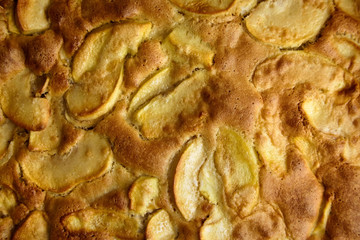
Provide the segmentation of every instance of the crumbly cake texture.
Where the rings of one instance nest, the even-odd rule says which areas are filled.
[[[223,0],[0,0],[0,239],[201,239],[205,240],[232,239],[360,239],[360,121],[360,2],[356,0]]]

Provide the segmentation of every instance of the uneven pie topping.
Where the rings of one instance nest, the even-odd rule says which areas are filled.
[[[249,16],[245,18],[246,25],[250,33],[262,41],[284,48],[297,47],[306,42],[314,39],[315,37],[320,31],[331,12],[331,3],[327,0],[311,1],[295,0],[291,1],[281,0],[272,1],[268,0],[260,3],[256,8],[252,10]]]
[[[69,111],[74,118],[78,120],[92,120],[97,118],[109,111],[115,104],[121,92],[121,86],[123,79],[123,71],[124,59],[127,54],[135,54],[139,45],[149,33],[151,28],[151,23],[124,23],[96,31],[90,34],[74,58],[72,72],[75,83],[69,90],[66,95],[66,100]]]
[[[25,69],[13,78],[5,82],[5,83],[2,87],[2,93],[0,97],[1,105],[5,115],[11,120],[18,125],[28,130],[38,131],[43,129],[47,126],[50,116],[51,112],[50,105],[49,101],[45,98],[37,97],[32,97],[32,85],[37,78],[34,74],[29,71],[30,70]]]
[[[24,148],[18,158],[25,177],[43,189],[55,192],[63,192],[72,188],[82,182],[93,179],[105,173],[111,166],[113,159],[112,151],[109,144],[106,139],[91,131],[86,133],[83,137],[72,149],[70,153],[62,156],[60,155],[56,155],[52,156],[45,152],[30,152]],[[35,161],[32,159],[38,159]]]
[[[19,24],[22,31],[26,34],[30,34],[42,31],[50,27],[50,23],[46,13],[47,9],[50,4],[50,0],[19,0],[17,4],[16,13]]]

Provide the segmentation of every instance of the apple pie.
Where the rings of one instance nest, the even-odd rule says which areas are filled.
[[[74,239],[147,239],[151,240],[190,239],[210,240],[255,239],[289,240],[360,239],[360,0],[38,0],[0,0],[0,239]]]

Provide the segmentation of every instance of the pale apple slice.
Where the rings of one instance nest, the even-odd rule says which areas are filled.
[[[105,232],[109,234],[114,237],[122,239],[138,239],[140,234],[138,233],[140,222],[140,220],[136,217],[120,211],[105,210],[98,209],[89,208],[69,214],[63,218],[62,223],[67,230],[71,232]]]
[[[201,203],[201,198],[200,193],[198,187],[198,174],[201,166],[204,162],[206,155],[204,148],[203,141],[199,136],[191,142],[182,155],[177,165],[174,180],[174,189],[175,201],[177,206],[185,219],[189,221],[195,218],[197,209]]]
[[[336,0],[334,1],[337,7],[349,15],[356,19],[360,19],[360,1],[356,0]]]
[[[30,152],[24,148],[18,156],[18,160],[22,168],[25,178],[33,182],[43,189],[55,192],[63,192],[72,188],[82,182],[94,179],[102,175],[109,170],[113,161],[113,156],[109,142],[101,136],[89,130],[78,143],[74,146],[69,154],[63,155],[57,155],[51,156],[45,152]]]
[[[83,121],[92,120],[97,118],[108,112],[115,104],[121,92],[121,86],[123,78],[123,63],[120,62],[115,64],[112,69],[113,71],[105,74],[96,72],[83,79],[83,80],[69,89],[65,97],[68,109],[71,114],[76,120]]]
[[[331,196],[326,202],[323,208],[321,214],[320,212],[320,217],[318,222],[311,235],[310,239],[323,239],[324,235],[325,237],[326,227],[330,214],[332,205],[334,198],[334,196]]]
[[[233,208],[241,215],[248,215],[252,210],[258,201],[259,189],[259,180],[258,171],[259,173],[258,159],[253,146],[239,134],[236,131],[226,127],[219,128],[217,139],[217,146],[215,154],[215,166],[221,177],[225,188],[226,198],[229,206]]]
[[[28,130],[37,131],[44,129],[47,125],[51,112],[50,105],[49,101],[45,98],[36,98],[31,95],[31,84],[37,77],[28,70],[24,70],[24,71],[18,74],[12,79],[9,80],[3,85],[2,94],[0,97],[2,107],[5,115],[17,125],[24,128]]]
[[[224,193],[223,191],[223,187],[220,175],[217,172],[214,161],[213,157],[212,156],[208,158],[202,166],[199,173],[199,188],[200,192],[209,202],[213,204],[217,204],[221,202]]]
[[[357,125],[354,122],[354,118],[359,117],[357,113],[355,116],[348,113],[348,109],[345,104],[339,104],[337,100],[342,97],[336,97],[336,95],[330,95],[319,92],[315,92],[312,96],[307,97],[301,106],[311,126],[320,131],[324,133],[343,136],[348,136],[358,131]]]
[[[16,240],[25,240],[30,239],[45,240],[49,239],[49,227],[43,212],[37,210],[33,212],[30,215],[22,225],[18,228],[14,234],[13,239]]]
[[[161,209],[160,209],[151,216],[146,228],[146,239],[151,240],[170,240],[175,239],[176,235],[176,232],[171,222],[169,215],[165,210]]]
[[[196,71],[194,75],[180,83],[174,90],[167,95],[159,95],[155,97],[147,104],[134,113],[134,119],[136,124],[139,125],[143,134],[147,138],[157,138],[162,136],[164,128],[175,124],[179,119],[180,114],[185,117],[194,113],[198,108],[201,101],[201,91],[206,85],[207,79],[207,75],[205,71]]]
[[[164,68],[158,72],[152,77],[143,84],[139,89],[132,99],[129,105],[129,111],[130,115],[132,113],[143,104],[150,99],[171,87],[172,82],[170,77],[169,74],[169,68]]]
[[[15,193],[9,188],[5,186],[1,185],[3,186],[0,186],[0,217],[8,216],[10,214],[17,204],[17,201]]]
[[[166,40],[170,42],[176,48],[172,50],[174,55],[181,54],[194,59],[200,63],[205,67],[209,67],[213,65],[214,52],[209,45],[205,42],[197,35],[192,32],[184,26],[179,26],[172,31],[168,36]],[[180,57],[179,61],[183,60]]]
[[[232,225],[230,221],[229,220],[229,216],[226,215],[222,207],[220,206],[215,205],[212,210],[209,217],[204,223],[200,230],[200,239],[203,240],[219,240],[217,239],[229,240],[231,239],[232,229]]]
[[[243,0],[239,1],[231,0],[170,0],[179,7],[191,12],[202,14],[214,14],[225,11],[232,7],[236,1],[237,3],[241,9],[248,9],[251,7],[255,6],[256,2],[257,1],[249,0]]]
[[[129,191],[130,205],[130,209],[143,216],[147,213],[152,211],[158,208],[157,203],[157,199],[159,196],[159,181],[157,178],[153,177],[142,176],[135,181],[132,185]]]
[[[47,9],[50,4],[50,0],[18,0],[17,3],[16,11],[18,22],[22,31],[26,34],[30,34],[42,31],[50,27],[50,22],[47,17],[46,13]]]
[[[72,117],[80,121],[94,120],[107,112],[113,107],[121,93],[121,86],[123,79],[123,72],[124,58],[128,53],[135,54],[139,45],[147,36],[151,29],[151,23],[126,23],[119,24],[96,31],[89,36],[74,58],[72,72],[75,83],[68,91],[66,95],[66,100],[68,111]]]
[[[15,126],[10,120],[6,119],[5,120],[3,123],[0,123],[0,159],[4,156],[8,148],[10,141],[12,140],[15,128]]]
[[[319,32],[330,15],[331,11],[331,1],[327,0],[320,0],[315,2],[300,0],[286,1],[288,0],[276,0],[274,1],[268,0],[260,3],[250,14],[245,20],[248,31],[257,38],[267,43],[273,44],[282,47],[297,47],[306,42],[314,39]]]
[[[293,141],[296,146],[300,151],[301,152],[303,157],[306,161],[310,169],[315,173],[316,170],[319,166],[319,158],[318,154],[317,147],[313,141],[312,141],[308,138],[302,136],[298,136],[293,139]]]

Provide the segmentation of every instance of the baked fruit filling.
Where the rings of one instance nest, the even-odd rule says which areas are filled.
[[[360,239],[360,149],[360,5],[358,0],[151,0],[0,0],[0,239],[148,239],[152,240],[189,239],[214,240],[225,239],[285,239],[294,240],[311,239]]]

